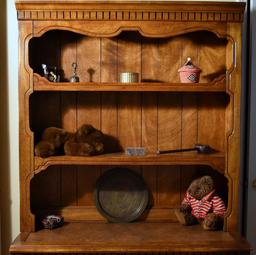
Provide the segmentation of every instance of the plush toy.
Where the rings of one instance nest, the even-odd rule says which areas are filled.
[[[65,143],[64,147],[64,151],[66,155],[81,156],[85,156],[102,154],[104,151],[104,136],[102,132],[94,128],[93,126],[85,124],[80,127],[75,134],[71,135],[67,141]]]
[[[218,230],[222,229],[223,225],[223,220],[226,209],[225,205],[222,199],[215,193],[214,182],[211,176],[204,176],[193,181],[190,185],[186,193],[180,208],[175,210],[176,217],[181,224],[186,225],[191,225],[195,224],[200,223],[205,230]]]
[[[68,132],[63,129],[54,127],[48,127],[43,131],[41,141],[35,145],[35,155],[41,157],[45,158],[50,156],[63,154],[63,146],[64,144],[68,139],[70,135]]]

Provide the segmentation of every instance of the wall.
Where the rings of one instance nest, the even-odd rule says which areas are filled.
[[[0,192],[0,217],[1,236],[0,252],[2,250],[2,255],[8,254],[8,249],[10,242],[19,234],[19,174],[18,133],[18,47],[18,29],[15,6],[15,0],[0,0],[0,33],[1,37],[0,48],[0,114],[1,118],[0,123]]]
[[[1,227],[1,237],[2,255],[7,255],[10,242],[16,237],[19,232],[19,170],[18,165],[19,161],[18,150],[18,46],[18,28],[14,0],[1,0],[0,3],[0,26],[1,31],[0,54],[0,114],[1,118],[0,125],[0,179]]]

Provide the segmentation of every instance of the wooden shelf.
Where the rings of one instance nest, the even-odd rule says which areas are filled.
[[[122,165],[208,165],[224,174],[225,164],[225,157],[223,153],[203,154],[199,154],[196,152],[184,152],[182,153],[167,154],[163,155],[149,154],[145,156],[127,156],[123,153],[104,154],[97,156],[82,157],[78,156],[56,156],[45,158],[35,157],[35,172],[37,173],[45,169],[50,166],[55,165],[111,165],[115,166]]]
[[[127,84],[115,82],[104,82],[100,83],[96,82],[84,82],[76,83],[64,82],[54,83],[50,82],[46,79],[37,74],[34,74],[34,91],[114,91],[118,92],[127,91],[142,91],[151,92],[155,91],[164,92],[164,91],[168,92],[226,92],[226,87],[225,74],[219,77],[213,81],[209,83],[198,83],[194,84],[178,83],[151,82],[131,83]]]
[[[9,249],[13,253],[48,253],[52,252],[63,253],[83,253],[98,252],[102,253],[115,252],[139,253],[148,252],[152,253],[155,252],[219,252],[222,254],[226,252],[232,252],[232,254],[243,254],[243,252],[251,250],[248,243],[238,235],[226,232],[208,232],[203,230],[199,225],[187,227],[181,225],[177,223],[139,223],[119,224],[78,222],[76,223],[66,223],[63,227],[53,230],[42,230],[32,233],[21,233]]]

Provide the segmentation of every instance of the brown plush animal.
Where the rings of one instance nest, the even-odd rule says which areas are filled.
[[[223,225],[223,220],[226,209],[225,205],[222,199],[215,193],[214,182],[211,176],[204,176],[193,181],[190,185],[186,193],[180,208],[175,210],[176,217],[181,224],[186,225],[191,225],[195,224],[200,223],[205,230],[218,230],[222,229]]]
[[[69,139],[65,142],[64,149],[65,155],[82,156],[97,155],[103,153],[104,151],[104,136],[102,132],[96,129],[93,126],[86,124],[79,128],[75,134],[71,135]]]
[[[43,131],[41,141],[35,145],[35,155],[43,158],[55,155],[63,154],[63,146],[65,142],[66,142],[70,135],[68,132],[63,129],[54,127],[48,127]]]

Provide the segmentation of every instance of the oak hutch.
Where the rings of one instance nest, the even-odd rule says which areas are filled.
[[[12,254],[72,253],[121,254],[133,253],[166,254],[249,254],[250,247],[238,233],[239,212],[238,208],[240,165],[240,102],[241,80],[241,32],[245,3],[132,1],[18,0],[16,4],[19,24],[19,69],[20,157],[21,232],[9,249]],[[115,166],[126,166],[142,175],[151,193],[150,202],[144,215],[136,223],[122,224],[109,224],[96,210],[93,195],[95,183],[101,173]],[[34,157],[34,147],[44,128],[51,126],[61,127],[73,133],[83,123],[90,123],[105,133],[117,138],[123,148],[131,146],[144,146],[148,155],[140,157],[128,157],[122,152],[89,157],[54,156],[46,158]],[[216,179],[227,205],[223,231],[207,232],[198,226],[184,227],[177,223],[173,211],[180,203],[188,185],[193,179],[207,173]],[[200,82],[196,84],[180,83],[177,70],[183,65],[187,57],[191,57],[194,63],[202,69]],[[196,143],[209,144],[219,152],[212,154],[202,155],[192,152],[161,155],[156,155],[157,149],[188,148]],[[40,229],[40,216],[54,213],[64,216],[65,222],[63,227],[51,231]],[[39,73],[42,62],[62,69],[62,80],[56,83],[50,82]],[[141,82],[127,85],[118,82],[118,74],[125,71],[139,72]],[[72,75],[72,61],[77,63],[80,82],[75,84],[67,82]]]

